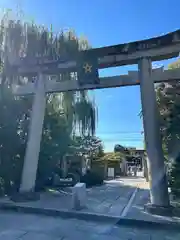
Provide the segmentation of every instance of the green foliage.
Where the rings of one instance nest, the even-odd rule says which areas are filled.
[[[180,88],[180,81],[170,81],[172,82],[164,83],[160,84],[156,89],[157,102],[160,114],[160,121],[161,131],[164,143],[164,145],[168,146],[168,141],[173,140],[171,139],[175,137],[179,138],[180,134],[180,128],[179,124],[180,118],[180,96],[179,92]],[[180,67],[180,59],[178,59],[178,60],[168,66],[169,69],[173,69],[178,68]]]
[[[0,178],[0,196],[3,196],[4,194],[4,189],[5,183],[3,178],[1,176]]]
[[[41,144],[41,149],[39,159],[38,170],[37,174],[36,185],[40,188],[47,182],[48,178],[52,176],[52,174],[56,169],[60,167],[60,163],[63,156],[64,155],[69,151],[69,145],[72,144],[71,137],[69,133],[68,123],[67,123],[65,115],[61,112],[56,110],[51,103],[47,104],[47,105],[44,122],[43,133]],[[53,100],[54,106],[57,98]]]
[[[170,173],[170,179],[169,183],[171,190],[172,193],[174,197],[179,198],[180,198],[180,155],[179,155],[175,162],[172,165],[172,167]]]
[[[179,126],[180,118],[180,81],[170,81],[172,82],[164,83],[160,84],[156,89],[157,102],[160,114],[160,127],[163,143],[163,149],[166,160],[168,164],[170,173],[169,176],[169,181],[172,193],[176,197],[180,198],[180,161],[179,157],[172,162],[168,159],[168,155],[172,153],[175,157],[179,153],[180,133],[180,124]],[[180,58],[177,61],[169,65],[169,69],[174,69],[180,67]]]
[[[176,82],[171,82],[167,84],[161,84],[158,88],[156,92],[157,92],[157,101],[160,112],[160,116],[161,132],[165,142],[169,140],[171,140],[172,136],[179,136],[180,134],[179,119],[180,121],[180,97],[177,90],[180,86],[180,82],[178,81]]]
[[[179,123],[180,119],[180,88],[180,81],[170,81],[172,82],[158,84],[155,89],[156,91],[156,97],[159,113],[160,130],[161,132],[163,143],[163,150],[166,157],[168,153],[169,143],[173,140],[174,142],[180,138],[180,127]],[[178,60],[171,64],[169,64],[168,69],[172,69],[179,68],[180,66],[180,59],[178,59]],[[142,110],[138,116],[142,117]]]
[[[109,153],[105,153],[103,157],[101,157],[101,160],[104,161],[116,161],[121,162],[124,158],[126,155],[123,154],[125,153],[117,152],[107,152]]]
[[[72,151],[77,152],[81,152],[81,153],[90,155],[94,158],[96,158],[100,157],[104,155],[104,149],[102,143],[102,142],[99,138],[95,136],[90,136],[91,135],[87,136],[73,136],[75,137],[73,139],[74,143]]]
[[[114,152],[124,152],[126,149],[122,146],[120,144],[116,144],[114,147]]]
[[[116,144],[114,147],[114,152],[117,153],[121,153],[122,157],[123,156],[131,154],[131,150],[133,149],[125,147],[119,144]]]
[[[105,157],[104,148],[102,144],[100,145],[99,145],[97,154],[97,158],[102,158],[104,155]]]
[[[90,171],[88,170],[86,174],[83,177],[82,175],[81,182],[86,183],[86,186],[89,187],[95,186],[98,185],[102,185],[103,183],[103,179],[104,181],[103,175],[99,173],[96,171]]]
[[[16,185],[19,185],[24,153],[25,153],[25,148],[27,137],[27,127],[29,123],[29,110],[27,107],[31,102],[31,97],[15,98],[12,94],[11,89],[6,86],[2,86],[4,87],[0,89],[0,109],[1,111],[0,122],[0,177],[2,178],[5,185],[4,188],[8,193],[12,188],[16,188]]]
[[[169,63],[168,69],[173,69],[180,68],[180,59],[179,59],[174,62],[170,64]]]

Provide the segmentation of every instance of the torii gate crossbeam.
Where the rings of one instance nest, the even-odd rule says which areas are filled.
[[[127,75],[123,75],[108,77],[104,77],[100,78],[100,82],[97,84],[89,84],[79,85],[77,80],[65,81],[59,82],[47,79],[45,83],[45,92],[48,93],[62,92],[69,91],[74,91],[89,90],[107,88],[112,88],[129,86],[140,85],[138,71],[129,71]],[[163,70],[163,68],[159,68],[157,69],[153,69],[152,72],[151,80],[155,83],[166,82],[180,80],[180,69],[168,70]],[[13,91],[15,95],[21,95],[34,94],[36,89],[36,85],[33,83],[29,83],[23,86],[14,86]]]

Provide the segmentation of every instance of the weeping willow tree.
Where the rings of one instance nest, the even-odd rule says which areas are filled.
[[[79,39],[73,31],[54,33],[52,27],[48,28],[36,25],[34,22],[28,23],[18,19],[10,18],[8,11],[2,18],[0,24],[0,55],[1,59],[0,94],[0,108],[1,112],[0,119],[0,190],[1,188],[1,178],[6,184],[7,188],[17,179],[17,185],[19,184],[28,133],[28,128],[32,104],[32,96],[22,97],[15,97],[12,93],[12,89],[14,85],[22,85],[26,82],[32,82],[37,77],[33,75],[23,76],[17,76],[13,75],[12,66],[17,62],[19,58],[26,57],[32,59],[41,56],[45,56],[50,59],[55,59],[59,56],[65,59],[70,59],[77,55],[79,50],[84,50],[90,48],[87,39]],[[38,173],[41,178],[48,174],[59,159],[70,150],[69,146],[74,144],[74,136],[85,136],[94,135],[96,126],[96,114],[95,103],[89,98],[87,90],[78,92],[69,92],[54,94],[47,94],[47,102],[40,156],[39,159]],[[64,73],[48,76],[49,80],[54,79],[57,81],[70,81],[77,78],[77,72],[62,72]],[[11,146],[8,142],[11,137]]]
[[[0,40],[1,60],[4,66],[2,76],[1,83],[10,86],[13,84],[23,84],[25,80],[23,76],[7,76],[7,72],[11,72],[11,65],[15,63],[20,57],[35,58],[39,56],[45,56],[50,59],[56,59],[60,56],[65,59],[70,59],[76,57],[78,51],[90,48],[87,39],[80,39],[75,35],[74,31],[60,32],[59,34],[55,34],[51,25],[50,29],[45,27],[36,25],[34,22],[30,23],[15,19],[9,19],[8,11],[1,20],[0,33]],[[80,134],[86,135],[93,135],[95,132],[96,115],[94,103],[89,98],[87,91],[83,91],[79,92],[67,92],[53,95],[51,94],[48,95],[48,103],[51,101],[58,102],[61,107],[66,115],[70,133],[79,130]],[[53,76],[49,76],[50,80],[52,77],[58,81],[70,81],[73,79],[77,79],[77,72],[64,72],[59,74],[54,74]],[[26,79],[27,81],[33,81],[35,76],[29,75]],[[58,101],[54,100],[58,98]]]

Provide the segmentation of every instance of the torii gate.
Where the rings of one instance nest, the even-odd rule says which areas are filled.
[[[136,85],[140,85],[143,116],[143,121],[147,154],[149,160],[150,174],[150,183],[151,205],[161,207],[169,207],[169,202],[168,191],[166,183],[166,173],[164,165],[164,159],[158,121],[154,83],[180,79],[180,70],[170,70],[156,69],[152,71],[152,66],[151,61],[156,61],[178,56],[180,51],[180,30],[159,37],[146,40],[113,46],[88,50],[79,53],[81,59],[73,57],[67,60],[60,59],[50,61],[42,58],[40,63],[39,59],[34,59],[33,62],[26,61],[26,59],[16,60],[16,74],[24,76],[34,72],[38,77],[37,83],[29,83],[23,86],[14,86],[14,93],[18,95],[34,94],[34,98],[29,135],[25,157],[20,192],[28,192],[34,190],[40,148],[40,144],[46,103],[45,97],[46,93],[70,91],[88,89],[109,88]],[[138,64],[138,71],[132,71],[125,75],[112,77],[98,78],[98,68],[106,68],[116,66],[128,65],[131,64]],[[83,61],[83,57],[87,63],[92,57],[96,62],[97,66],[93,69],[94,73],[93,78],[88,78],[88,83],[86,78],[81,79],[79,67]],[[61,73],[65,71],[68,72],[77,72],[77,80],[61,82],[51,81],[45,76],[55,73]],[[88,73],[95,66],[89,65],[90,69],[83,66]]]

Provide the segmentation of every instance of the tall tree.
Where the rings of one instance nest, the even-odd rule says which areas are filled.
[[[161,129],[162,136],[163,140],[163,144],[165,153],[167,153],[168,157],[168,166],[169,180],[169,184],[171,188],[171,192],[174,196],[179,198],[180,194],[180,137],[180,128],[179,124],[180,120],[180,80],[178,81],[173,81],[159,85],[157,89],[157,98],[158,106],[160,111]],[[178,60],[169,65],[169,69],[174,69],[180,67],[180,58]]]
[[[160,115],[160,127],[163,143],[163,148],[165,156],[168,158],[174,159],[178,155],[180,142],[180,128],[178,122],[179,124],[180,112],[180,81],[173,81],[169,82],[163,83],[156,85],[155,84],[156,97],[158,108]],[[178,68],[180,67],[180,59],[178,59],[178,60],[169,65],[168,68],[169,70],[173,69]],[[138,116],[142,117],[142,110]]]
[[[157,88],[156,91],[158,107],[160,112],[160,117],[161,131],[163,140],[163,144],[165,152],[169,155],[169,159],[175,159],[179,152],[180,140],[180,128],[179,124],[180,118],[180,81],[170,81],[172,82],[164,83],[160,84]],[[169,65],[169,69],[174,69],[180,66],[179,64],[179,60]]]
[[[50,30],[38,26],[33,23],[26,23],[19,20],[9,18],[8,13],[2,19],[0,26],[0,39],[1,67],[0,104],[1,113],[0,122],[0,175],[9,185],[17,179],[17,185],[20,180],[20,173],[22,166],[28,132],[28,128],[32,104],[32,97],[15,97],[12,93],[12,86],[18,84],[23,84],[28,81],[34,81],[35,76],[22,77],[11,75],[12,71],[11,65],[15,63],[19,57],[25,57],[34,58],[38,56],[45,56],[51,59],[55,59],[60,55],[65,58],[73,56],[81,49],[87,49],[89,46],[87,41],[82,39],[78,40],[73,31],[66,32],[62,32],[58,35],[54,34],[52,28]],[[45,117],[38,172],[38,176],[48,175],[64,153],[69,152],[69,145],[73,143],[72,137],[77,131],[82,135],[93,135],[95,131],[96,114],[93,102],[89,99],[87,91],[71,92],[56,94],[47,94],[47,100],[46,113]],[[77,78],[77,74],[65,72],[54,76],[57,81],[69,81]],[[16,177],[9,177],[9,172],[16,173]],[[18,171],[12,171],[12,167],[18,167]],[[9,142],[10,138],[13,142],[10,146]]]
[[[6,23],[4,19],[1,22],[0,37],[2,54],[1,59],[4,63],[3,76],[2,82],[7,82],[10,84],[17,82],[22,84],[24,80],[22,77],[12,76],[8,78],[6,73],[11,71],[10,65],[15,63],[19,57],[25,56],[33,59],[38,56],[45,56],[51,59],[56,59],[60,56],[66,59],[76,56],[79,50],[84,49],[89,47],[87,41],[79,41],[77,37],[73,31],[66,32],[62,32],[58,35],[54,35],[52,28],[49,30],[44,27],[37,26],[33,23],[24,23],[19,20],[6,19]],[[74,127],[78,124],[80,129],[83,134],[88,133],[94,134],[95,130],[95,116],[94,107],[92,103],[89,99],[86,91],[82,91],[79,93],[73,92],[69,92],[61,93],[61,105],[62,105],[68,121],[72,131]],[[65,72],[58,75],[57,73],[55,77],[57,81],[69,81],[77,78],[76,72]],[[34,78],[34,76],[28,76],[28,81],[32,81]]]

